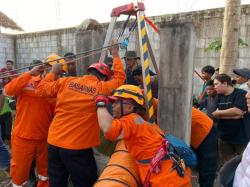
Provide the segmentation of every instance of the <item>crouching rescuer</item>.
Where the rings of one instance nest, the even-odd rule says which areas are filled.
[[[185,164],[182,159],[173,155],[169,154],[169,144],[163,133],[157,125],[148,123],[138,114],[140,110],[142,110],[144,103],[144,98],[140,88],[133,85],[123,85],[116,89],[113,96],[107,97],[104,95],[97,95],[95,100],[96,102],[98,119],[100,127],[104,133],[106,138],[113,141],[117,139],[123,139],[129,152],[136,160],[137,165],[139,169],[141,179],[144,187],[150,187],[159,186],[163,187],[172,186],[178,187],[183,186],[191,186],[191,178],[190,169],[185,167]],[[112,100],[112,110],[113,116],[111,116],[107,110],[107,104]]]

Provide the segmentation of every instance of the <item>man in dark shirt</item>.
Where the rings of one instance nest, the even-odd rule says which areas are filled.
[[[149,69],[150,76],[150,80],[151,84],[152,94],[154,98],[158,98],[158,77],[155,73],[150,70]],[[135,68],[132,73],[132,74],[138,85],[142,88],[143,88],[143,83],[142,70],[142,66],[140,65],[138,65],[137,68]]]
[[[76,65],[76,57],[74,53],[70,52],[66,53],[64,56],[65,60],[67,63],[67,69],[68,71],[65,75],[66,77],[71,76],[77,76]]]
[[[134,78],[132,73],[134,69],[136,69],[138,65],[137,60],[141,59],[139,58],[141,57],[138,57],[135,51],[127,51],[124,58],[125,59],[126,67],[126,84],[130,84],[138,86],[138,84],[136,80]]]
[[[213,75],[215,72],[215,70],[213,66],[208,65],[204,67],[203,67],[201,71],[202,75],[201,73],[201,76],[204,82],[202,87],[202,91],[201,94],[198,95],[199,102],[200,101],[202,101],[206,96],[207,98],[206,87],[206,83],[210,80],[211,80]]]
[[[223,163],[238,154],[241,154],[245,147],[249,141],[249,133],[250,116],[247,110],[247,105],[246,101],[245,96],[247,92],[241,89],[233,88],[231,81],[231,79],[228,75],[224,74],[219,74],[221,75],[216,76],[214,81],[214,85],[216,90],[218,94],[218,99],[216,103],[217,110],[211,114],[217,119],[219,136],[220,140],[219,145],[221,153],[221,162]]]
[[[209,80],[206,84],[206,89],[207,97],[206,97],[201,101],[200,105],[200,109],[206,113],[211,119],[214,119],[212,114],[216,109],[216,105],[217,95],[216,91],[214,87],[213,80]]]

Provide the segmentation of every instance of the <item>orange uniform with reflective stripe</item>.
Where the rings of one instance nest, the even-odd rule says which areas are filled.
[[[49,185],[47,173],[48,166],[47,153],[47,139],[49,126],[53,118],[54,114],[55,100],[53,99],[42,98],[37,96],[35,92],[37,86],[41,80],[40,76],[36,77],[32,77],[29,73],[24,73],[24,74],[14,79],[4,87],[4,93],[9,96],[17,96],[17,102],[16,117],[13,130],[11,142],[12,148],[12,155],[10,171],[11,176],[14,184],[20,186],[28,181],[31,165],[34,158],[36,161],[36,165],[38,176],[42,176],[43,180],[39,178],[37,187],[48,187]]]
[[[11,161],[10,174],[12,178],[13,183],[17,185],[20,185],[28,181],[30,174],[31,166],[34,159],[36,162],[36,169],[38,176],[42,176],[47,180],[38,180],[38,182],[37,187],[47,187],[49,186],[48,177],[48,158],[47,141],[45,140],[29,140],[15,136],[11,136],[11,147],[12,145],[11,153],[12,157]]]
[[[192,108],[192,120],[191,137],[191,143],[192,147],[196,149],[203,141],[206,138],[210,131],[213,125],[213,121],[204,113],[197,109],[193,107]]]
[[[105,134],[106,138],[111,140],[115,140],[121,133],[124,140],[127,148],[130,154],[135,157],[136,160],[147,160],[153,158],[155,154],[161,146],[162,142],[162,137],[160,134],[161,130],[155,125],[150,124],[143,119],[142,117],[135,113],[132,113],[119,119],[114,119],[109,130]],[[168,160],[162,160],[162,171],[158,174],[152,174],[150,181],[151,186],[163,186],[161,187],[173,186],[177,187],[182,186],[191,186],[190,183],[191,178],[190,169],[186,169],[186,174],[184,178],[180,177],[174,169],[171,173],[172,161]],[[143,164],[137,162],[141,176],[142,182],[145,180],[146,175],[148,171],[149,163]]]
[[[24,73],[24,74],[14,79],[4,87],[4,93],[9,96],[17,96],[17,102],[16,115],[14,124],[13,135],[23,138],[27,139],[38,140],[46,140],[47,138],[49,126],[53,118],[54,114],[55,101],[50,99],[38,97],[35,92],[36,88],[39,83],[41,79],[40,77],[33,77],[28,73]]]
[[[37,93],[42,96],[58,98],[56,103],[55,116],[50,126],[48,138],[48,143],[52,145],[68,149],[85,149],[99,145],[100,141],[100,128],[99,128],[94,97],[95,95],[100,94],[110,95],[112,91],[121,85],[125,83],[125,72],[120,58],[114,58],[113,68],[114,70],[114,74],[112,79],[108,81],[99,81],[97,77],[92,75],[86,75],[82,77],[71,77],[61,78],[55,81],[54,82],[55,76],[53,73],[49,73],[41,82],[38,86]]]

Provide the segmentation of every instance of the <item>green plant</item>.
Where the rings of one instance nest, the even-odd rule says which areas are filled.
[[[216,51],[216,52],[220,50],[222,45],[222,40],[220,39],[216,39],[215,41],[214,39],[204,51],[207,52],[212,51]],[[249,45],[245,42],[244,42],[242,38],[239,38],[238,41],[238,47],[245,47]]]

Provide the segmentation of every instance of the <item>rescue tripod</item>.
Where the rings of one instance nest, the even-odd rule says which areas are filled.
[[[149,38],[148,33],[146,22],[155,30],[157,29],[150,20],[146,17],[144,13],[145,9],[144,4],[138,1],[137,6],[133,3],[118,7],[113,9],[111,13],[111,21],[108,28],[105,40],[104,41],[104,46],[109,45],[112,37],[117,19],[121,15],[128,15],[128,19],[124,23],[123,27],[118,36],[118,40],[121,37],[131,16],[135,16],[135,21],[129,29],[129,35],[134,29],[137,25],[138,29],[139,46],[141,61],[142,69],[143,83],[145,103],[145,107],[147,111],[147,118],[148,122],[153,123],[155,122],[153,103],[153,99],[150,79],[149,66],[150,58],[157,74],[159,75],[159,71],[156,62],[155,56],[151,46],[151,43]],[[183,160],[175,152],[171,151],[166,153],[173,162],[172,170],[176,169],[177,173],[182,177],[184,176],[185,172],[185,165]],[[155,167],[158,161],[157,158],[159,159],[158,155],[150,161],[150,167]],[[169,151],[169,144],[168,140],[164,136],[164,140],[162,146],[168,146],[165,148]],[[106,50],[101,52],[100,62],[104,62],[106,54]],[[152,173],[149,171],[146,176],[145,184],[149,182],[150,177]],[[121,48],[123,43],[128,43],[128,36],[121,44]]]
[[[149,64],[150,58],[153,64],[155,70],[158,75],[159,73],[154,53],[151,46],[150,40],[148,36],[148,32],[146,24],[146,20],[156,31],[156,27],[146,18],[144,13],[145,7],[143,3],[139,2],[136,5],[133,3],[128,4],[114,8],[111,13],[111,20],[109,25],[107,31],[103,46],[109,45],[112,37],[117,19],[121,15],[128,15],[128,19],[126,20],[120,33],[118,37],[122,36],[131,16],[135,16],[135,20],[129,30],[129,35],[124,41],[127,46],[130,33],[134,30],[137,25],[138,29],[138,35],[140,43],[139,43],[141,62],[142,67],[143,83],[144,92],[145,100],[145,105],[147,112],[148,121],[151,123],[155,122],[154,116],[153,101],[151,86],[149,68]],[[107,52],[104,50],[102,50],[99,62],[104,62],[105,57]]]

